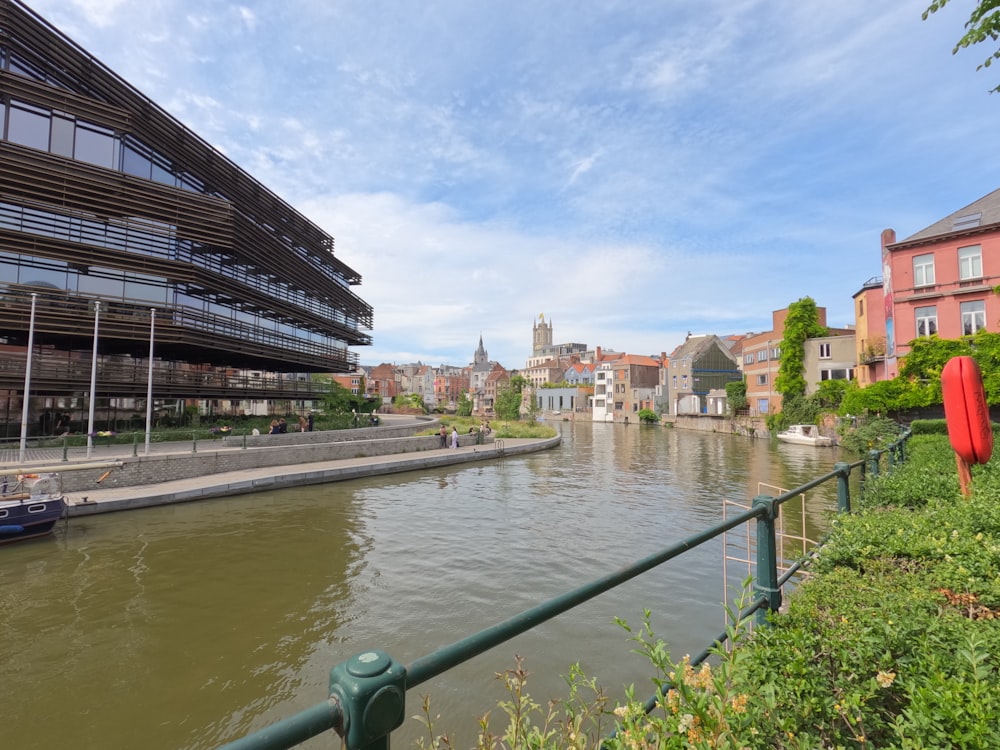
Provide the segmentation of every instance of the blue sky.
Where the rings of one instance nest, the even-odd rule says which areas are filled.
[[[998,69],[975,71],[992,47],[951,53],[974,2],[956,0],[926,22],[920,19],[928,0],[593,0],[582,4],[541,0],[388,2],[369,0],[33,0],[33,9],[336,238],[336,254],[364,276],[356,291],[375,307],[374,346],[357,349],[362,363],[467,364],[481,335],[492,360],[520,368],[530,354],[532,323],[542,314],[554,321],[555,340],[642,354],[669,352],[690,332],[725,334],[769,330],[772,312],[808,294],[827,309],[830,326],[853,323],[852,294],[880,271],[879,233],[891,226],[901,239],[1000,187],[1000,95],[987,93],[1000,82]]]

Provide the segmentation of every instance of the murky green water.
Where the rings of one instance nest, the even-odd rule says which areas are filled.
[[[832,469],[837,452],[642,426],[557,423],[564,435],[563,447],[535,455],[489,463],[70,520],[51,538],[0,548],[0,677],[6,711],[0,747],[23,749],[210,749],[325,700],[330,667],[365,649],[383,648],[404,664],[682,539],[721,520],[723,500],[749,502],[761,481],[789,489]],[[630,681],[650,693],[647,672],[612,619],[640,620],[644,606],[653,610],[653,625],[678,657],[701,650],[723,626],[722,542],[704,546],[415,689],[408,697],[407,716],[416,714],[425,692],[442,716],[437,727],[468,747],[478,717],[503,697],[494,675],[525,656],[531,694],[542,701],[560,693],[569,664],[579,662],[615,695]],[[833,486],[812,496],[806,517],[813,536],[823,528],[835,498]],[[393,738],[394,747],[411,747],[421,727],[409,719]],[[339,746],[333,736],[310,741],[303,748]]]

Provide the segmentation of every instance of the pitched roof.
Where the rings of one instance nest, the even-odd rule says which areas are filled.
[[[964,207],[905,239],[901,242],[908,242],[916,240],[925,240],[962,231],[980,229],[994,225],[1000,225],[1000,188]]]
[[[638,365],[659,367],[661,362],[651,357],[644,355],[625,354],[615,361],[616,365],[618,363],[629,365]]]
[[[687,358],[696,359],[716,345],[721,350],[731,357],[733,357],[732,353],[725,343],[715,335],[701,335],[699,336],[692,336],[671,353],[671,359],[683,359]]]

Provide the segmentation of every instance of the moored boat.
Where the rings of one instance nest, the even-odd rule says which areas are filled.
[[[52,532],[57,522],[65,515],[67,504],[63,494],[60,474],[53,472],[14,475],[13,479],[6,477],[0,478],[0,544],[12,542],[46,535]]]
[[[836,443],[833,438],[821,435],[816,425],[802,424],[795,424],[790,426],[785,430],[777,432],[777,440],[784,442],[794,444],[818,446],[832,446]]]

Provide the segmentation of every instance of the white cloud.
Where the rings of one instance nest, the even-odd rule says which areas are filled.
[[[995,122],[994,72],[975,73],[975,60],[951,55],[963,18],[919,19],[925,3],[912,0],[882,6],[866,0],[738,0],[602,2],[568,8],[522,1],[490,6],[443,0],[428,8],[402,4],[389,15],[362,1],[210,4],[186,0],[34,0],[34,8],[335,237],[339,254],[365,277],[357,293],[375,306],[374,348],[360,350],[361,360],[468,362],[481,332],[491,355],[510,367],[522,364],[530,346],[530,325],[542,309],[556,320],[556,339],[648,353],[672,349],[688,330],[723,334],[770,327],[771,312],[809,293],[839,325],[850,321],[853,293],[879,270],[878,233],[893,225],[903,237],[996,188],[1000,155],[982,145]],[[261,28],[269,31],[266,49],[249,41]]]

